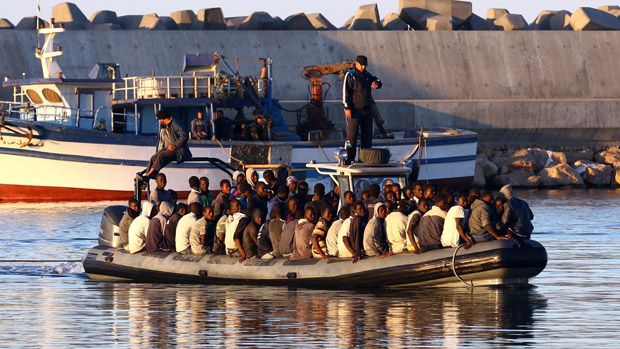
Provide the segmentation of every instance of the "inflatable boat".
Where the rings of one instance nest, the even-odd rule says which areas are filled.
[[[460,248],[449,248],[430,251],[421,254],[405,253],[384,257],[366,257],[353,264],[350,258],[332,258],[328,261],[311,259],[293,261],[285,259],[249,259],[241,263],[235,258],[223,255],[182,255],[175,252],[144,252],[132,254],[120,248],[118,226],[126,207],[122,206],[111,206],[104,209],[99,235],[99,245],[89,250],[83,261],[84,268],[89,277],[95,280],[128,280],[142,282],[225,284],[279,285],[318,288],[366,288],[397,287],[417,285],[440,286],[463,285],[472,286],[518,284],[526,284],[543,270],[547,263],[547,252],[540,243],[530,240],[519,247],[510,241],[494,241],[476,244],[469,249]],[[366,189],[372,183],[381,183],[387,179],[405,186],[409,181],[412,169],[401,164],[368,165],[364,164],[345,165],[341,164],[324,164],[310,163],[306,166],[340,184],[342,202],[345,191],[350,190],[356,195]],[[136,185],[136,197],[140,197],[139,189]]]
[[[476,244],[470,249],[444,249],[429,251],[418,255],[411,253],[398,254],[387,257],[367,257],[353,264],[350,258],[332,258],[328,261],[313,259],[293,261],[282,259],[263,260],[259,259],[249,259],[240,264],[237,258],[222,255],[182,255],[175,252],[160,252],[131,254],[123,249],[112,247],[110,243],[100,237],[100,245],[90,249],[83,260],[84,269],[91,279],[99,281],[111,281],[126,280],[140,282],[271,285],[317,288],[368,288],[422,286],[482,286],[517,284],[526,284],[543,270],[548,262],[545,248],[538,242],[530,240],[522,248],[509,241],[494,241]],[[104,216],[120,219],[122,215],[122,206],[108,207]]]

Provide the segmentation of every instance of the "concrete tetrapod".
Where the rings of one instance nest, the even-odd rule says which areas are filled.
[[[278,26],[278,22],[267,12],[260,11],[252,13],[249,17],[248,15],[236,29],[243,30],[274,30],[281,29]]]
[[[226,23],[227,29],[237,29],[243,22],[247,17],[248,16],[238,16],[236,17],[228,17],[225,19]]]
[[[134,30],[139,29],[142,19],[143,15],[126,15],[118,17],[118,20],[123,30]]]
[[[298,13],[287,17],[284,21],[284,30],[315,30],[313,25],[308,18],[305,13]]]
[[[562,10],[552,16],[549,22],[550,30],[572,30],[571,21],[571,13],[567,11]]]
[[[331,22],[320,13],[312,13],[306,15],[309,20],[312,24],[315,30],[333,30],[337,29]]]
[[[397,13],[390,12],[383,18],[382,25],[384,30],[408,30],[409,26],[403,21]]]
[[[488,31],[497,29],[493,23],[489,20],[483,18],[475,14],[472,14],[468,21],[463,24],[459,29],[479,31]]]
[[[494,21],[495,26],[502,28],[505,31],[519,30],[523,30],[527,28],[528,24],[522,15],[514,14],[505,14]]]
[[[174,21],[177,25],[179,30],[187,30],[200,29],[200,24],[195,13],[191,10],[181,10],[170,13],[170,16]]]
[[[507,14],[509,14],[509,10],[502,8],[491,8],[487,10],[486,18],[494,21],[495,20]]]
[[[211,30],[226,30],[227,27],[222,8],[211,8],[201,9],[197,11],[197,17],[199,24],[200,29]]]
[[[0,29],[4,30],[13,29],[16,27],[11,23],[11,21],[5,18],[0,18]]]
[[[84,29],[89,25],[89,21],[77,5],[69,2],[65,2],[56,5],[52,9],[52,17],[55,23],[63,25],[65,29],[73,30],[77,30]]]
[[[453,26],[460,26],[467,22],[472,15],[472,3],[465,1],[441,0],[399,0],[399,6],[400,16],[408,25],[417,30],[423,30],[427,27],[426,22],[428,18],[439,15],[452,17]]]
[[[87,29],[103,30],[110,29],[122,29],[122,28],[117,15],[115,11],[103,10],[93,13],[90,17],[90,22],[87,27]]]
[[[382,29],[382,24],[381,22],[377,4],[371,4],[360,6],[350,26],[349,25],[349,30],[378,30]]]
[[[50,26],[48,22],[42,19],[35,16],[28,16],[30,17],[25,17],[21,19],[19,23],[15,26],[15,29],[22,30],[33,30],[37,29],[37,20],[40,28],[48,27]]]
[[[609,13],[589,7],[580,7],[575,11],[571,17],[571,25],[574,31],[599,30],[620,30],[620,19]]]
[[[426,29],[429,31],[452,31],[453,27],[452,17],[442,15],[438,15],[427,18],[426,23]]]

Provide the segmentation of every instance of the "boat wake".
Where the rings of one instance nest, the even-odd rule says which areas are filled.
[[[26,264],[22,261],[9,262],[5,261],[0,261],[0,275],[14,275],[37,276],[64,277],[79,276],[86,276],[81,261],[66,261],[56,264],[60,261],[49,262],[51,261],[42,260],[37,262],[29,261],[31,263]]]

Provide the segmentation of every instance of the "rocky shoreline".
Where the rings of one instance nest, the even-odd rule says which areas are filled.
[[[537,148],[521,148],[517,149],[503,148],[491,148],[479,147],[476,163],[474,185],[478,187],[497,188],[509,184],[516,188],[586,188],[590,187],[601,188],[620,188],[620,148],[616,146],[605,148],[564,149],[560,151]]]

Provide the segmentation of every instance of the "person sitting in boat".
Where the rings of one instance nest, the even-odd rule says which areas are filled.
[[[169,218],[165,228],[164,233],[165,245],[171,247],[171,251],[176,251],[176,232],[179,222],[182,217],[186,215],[187,211],[187,205],[183,203],[179,203],[174,210],[174,212]]]
[[[355,263],[364,256],[363,243],[363,236],[367,221],[367,214],[365,205],[361,201],[357,201],[352,205],[354,215],[351,220],[349,229],[343,237],[343,242],[348,254],[351,258],[353,263]],[[340,257],[345,257],[342,252],[339,247],[339,253]],[[343,224],[344,229],[345,224]]]
[[[342,207],[352,208],[352,204],[353,205],[355,201],[355,197],[353,192],[349,190],[346,190],[344,194],[344,199],[342,205]]]
[[[197,202],[202,204],[200,196],[200,182],[198,177],[196,176],[191,176],[188,181],[189,183],[190,188],[190,192],[188,195],[187,201],[187,205],[189,205],[194,202]]]
[[[304,210],[304,217],[298,221],[294,231],[294,248],[290,259],[293,260],[312,258],[312,249],[311,236],[315,226],[315,210],[311,207],[306,207]]]
[[[329,229],[326,237],[326,241],[327,251],[329,255],[335,257],[339,256],[339,249],[338,245],[339,239],[339,232],[342,227],[345,220],[348,220],[351,215],[350,209],[342,207],[338,212],[338,219],[333,222],[332,223]]]
[[[162,250],[167,251],[173,250],[174,246],[169,246],[164,237],[165,228],[169,218],[173,212],[173,207],[171,203],[164,201],[159,205],[158,214],[150,221],[147,234],[146,249],[147,252],[154,252]]]
[[[271,238],[270,230],[269,228],[270,222],[264,222],[259,228],[257,239],[257,254],[259,258],[264,259],[273,259],[275,256],[273,245]],[[279,243],[279,236],[278,241]]]
[[[245,198],[246,206],[244,210],[245,214],[249,216],[253,215],[255,209],[260,209],[263,220],[264,221],[267,214],[267,204],[269,199],[267,192],[267,185],[263,182],[258,182],[255,188],[257,190],[253,193],[247,184],[243,184],[239,187],[242,194],[242,198]]]
[[[510,185],[506,185],[500,189],[500,194],[504,196],[507,200],[504,213],[501,219],[504,226],[506,227],[510,234],[515,235],[519,238],[529,240],[534,229],[532,222],[534,215],[527,202],[516,197],[513,193]]]
[[[190,241],[190,235],[194,224],[200,216],[202,209],[200,203],[194,202],[189,205],[189,212],[180,219],[177,225],[175,236],[175,249],[177,253],[184,254],[191,254],[192,252]]]
[[[175,201],[173,197],[173,191],[165,189],[167,182],[167,176],[163,173],[158,173],[156,176],[156,188],[151,192],[150,197],[150,201],[157,207],[163,202],[173,203]]]
[[[442,248],[441,237],[447,211],[449,207],[446,198],[440,194],[434,196],[435,203],[427,213],[422,217],[418,234],[418,244],[421,252],[424,252]]]
[[[312,256],[317,259],[329,260],[329,256],[327,251],[326,240],[327,233],[333,220],[332,211],[331,207],[325,207],[322,212],[312,232],[311,238],[312,250]]]
[[[305,207],[311,207],[315,213],[315,217],[320,215],[324,209],[328,208],[328,209],[332,210],[332,208],[329,204],[325,198],[325,186],[321,183],[317,183],[314,187],[314,193],[312,197],[310,202],[305,205]]]
[[[215,225],[213,211],[213,207],[207,206],[202,209],[202,213],[201,217],[195,221],[191,228],[189,239],[190,246],[192,254],[197,255],[204,255],[212,251],[214,231]]]
[[[278,185],[278,181],[273,170],[267,169],[269,170],[264,171],[263,176],[264,181],[266,182],[269,190],[273,193],[275,193],[277,189]]]
[[[295,234],[295,229],[297,225],[298,221],[304,218],[304,211],[300,210],[296,210],[293,219],[285,223],[282,229],[282,233],[279,246],[281,254],[285,258],[289,258],[295,248],[294,240]]]
[[[492,193],[488,191],[485,191],[480,194],[480,199],[475,199],[471,205],[471,214],[469,220],[469,226],[471,235],[475,242],[481,242],[490,241],[495,239],[502,240],[507,240],[511,237],[505,236],[500,236],[495,229],[496,223],[493,219],[492,211],[493,207],[491,207],[493,201],[493,197]]]
[[[332,208],[337,209],[339,205],[340,197],[340,187],[336,184],[330,192],[326,194],[325,199]],[[335,211],[333,211],[333,213],[338,213]]]
[[[201,140],[205,140],[203,139],[210,140],[211,138],[211,129],[208,124],[204,119],[204,115],[203,112],[198,112],[196,119],[191,121],[191,133],[192,139]]]
[[[420,223],[422,218],[426,212],[430,209],[426,200],[420,200],[417,205],[416,209],[408,215],[407,232],[407,239],[408,245],[412,246],[415,254],[420,254],[420,249],[418,243],[418,239]]]
[[[288,188],[289,196],[290,197],[294,196],[296,195],[298,182],[297,178],[294,176],[288,176],[286,179],[286,184]]]
[[[258,172],[254,169],[249,167],[246,171],[245,178],[245,182],[250,186],[252,190],[255,190],[255,187],[259,181],[259,177]],[[238,186],[242,184],[238,183]]]
[[[225,255],[226,253],[225,241],[226,231],[226,224],[228,219],[228,215],[224,214],[216,221],[215,232],[215,236],[213,246],[213,254],[218,255]]]
[[[287,200],[285,210],[283,217],[286,223],[295,220],[296,213],[299,211],[298,200],[294,197],[292,197]]]
[[[507,200],[504,195],[500,193],[493,201],[493,205],[494,211],[492,208],[491,212],[494,216],[492,221],[496,222],[495,228],[498,235],[502,236],[507,234],[507,228],[505,224],[503,224],[502,218],[504,214],[507,204]]]
[[[119,230],[120,240],[121,246],[126,246],[128,243],[128,236],[129,228],[134,219],[140,215],[140,209],[139,205],[140,205],[139,201],[132,197],[128,202],[128,207],[123,216],[119,224]]]
[[[242,240],[243,250],[247,259],[257,256],[258,252],[258,236],[260,229],[263,224],[262,213],[260,209],[256,207],[251,214],[251,218],[246,225],[243,231],[243,235]]]
[[[280,242],[282,235],[282,233],[285,222],[282,216],[283,210],[284,205],[277,205],[270,211],[270,219],[268,223],[268,227],[269,239],[272,247],[273,253],[274,258],[282,258],[282,253],[280,250]]]
[[[431,208],[435,203],[435,197],[437,194],[437,192],[434,186],[433,186],[429,184],[425,186],[424,187],[424,198],[428,203]]]
[[[175,160],[179,163],[191,158],[192,155],[187,144],[188,140],[188,136],[181,126],[176,123],[170,115],[163,111],[157,112],[157,118],[160,124],[159,138],[158,141],[157,152],[152,156],[146,169],[143,173],[143,178],[151,178],[169,163]]]
[[[248,216],[241,212],[241,206],[239,201],[235,199],[230,201],[228,212],[229,210],[229,213],[226,225],[225,243],[227,255],[234,257],[239,257],[239,262],[243,262],[246,258],[246,254],[243,247],[243,237],[245,226],[248,224],[249,220]]]
[[[468,249],[473,245],[473,241],[466,233],[464,229],[465,210],[468,208],[468,201],[466,195],[460,194],[457,198],[457,204],[449,209],[446,215],[442,234],[440,239],[443,247],[451,247],[456,248],[462,241],[466,244],[465,248]]]
[[[220,191],[213,202],[213,207],[214,217],[216,221],[225,214],[229,206],[231,190],[231,182],[227,179],[222,179],[220,182]]]
[[[392,204],[389,206],[389,214],[385,217],[387,238],[392,253],[400,253],[408,250],[407,228],[408,217],[403,212],[405,208],[403,202]]]
[[[212,194],[209,189],[209,185],[210,183],[208,178],[203,176],[199,179],[200,187],[199,194],[201,203],[203,207],[208,206],[212,206],[213,201],[213,197]]]
[[[387,215],[387,209],[384,203],[378,203],[373,206],[374,212],[373,216],[369,221],[364,231],[364,239],[363,237],[364,250],[367,256],[387,256],[390,254],[390,250],[387,238],[386,227],[386,223],[385,219]]]
[[[396,195],[393,191],[389,191],[384,193],[385,203],[389,209],[390,212],[392,212],[393,208],[394,208],[398,205],[398,201]]]
[[[140,216],[134,219],[129,228],[128,233],[128,244],[126,248],[131,254],[142,252],[146,246],[147,234],[151,218],[155,214],[154,205],[147,201],[143,201]]]
[[[413,191],[413,200],[415,201],[416,205],[418,205],[420,201],[424,199],[423,186],[421,183],[415,182],[412,187]]]
[[[269,201],[267,205],[267,216],[270,220],[272,210],[277,206],[281,207],[286,204],[286,201],[288,197],[288,187],[285,185],[280,185],[277,189],[276,194]]]
[[[297,194],[294,196],[297,200],[298,207],[301,208],[305,207],[306,203],[308,202],[308,198],[309,186],[307,182],[302,180],[303,181],[299,181],[297,188]]]

